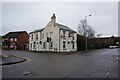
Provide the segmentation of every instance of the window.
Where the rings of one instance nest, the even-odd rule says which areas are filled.
[[[65,39],[65,35],[66,31],[63,30],[63,39]]]
[[[30,45],[30,46],[32,50],[32,42]]]
[[[34,50],[36,46],[36,42],[34,41],[33,46]]]
[[[44,34],[42,34],[42,38],[44,38]]]
[[[17,38],[15,38],[15,41],[17,41]]]
[[[72,49],[76,48],[74,46],[74,42],[72,42]]]
[[[8,38],[5,38],[5,40],[8,40]]]
[[[74,36],[73,35],[72,40],[74,40]]]
[[[63,41],[63,50],[66,50],[66,43],[67,42]]]
[[[33,41],[33,35],[31,35],[31,41]]]
[[[49,37],[47,37],[47,42],[50,42],[51,40],[51,38]]]
[[[13,41],[13,38],[11,38],[10,41]]]
[[[48,37],[48,33],[46,33],[46,37]]]
[[[42,44],[42,41],[40,41],[39,44]]]
[[[68,43],[69,44],[70,44],[69,40]]]
[[[65,31],[63,29],[63,33],[65,36]]]
[[[42,32],[40,32],[40,41],[42,38]]]
[[[69,37],[74,37],[74,33],[73,32],[69,32]]]
[[[4,41],[4,39],[1,40]]]
[[[38,40],[38,34],[36,32],[36,40]]]
[[[44,41],[43,45],[43,49],[45,49],[46,46]]]
[[[50,48],[51,50],[53,46],[53,42],[50,42]]]
[[[67,37],[71,37],[71,33],[69,31],[69,36]]]

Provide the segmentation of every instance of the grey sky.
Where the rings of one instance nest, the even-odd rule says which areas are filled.
[[[46,25],[49,21],[53,13],[55,13],[57,18],[57,22],[63,24],[64,24],[77,31],[77,27],[80,20],[83,19],[84,19],[85,16],[91,14],[92,16],[87,18],[88,24],[92,26],[96,31],[96,33],[102,33],[104,37],[105,36],[117,35],[118,33],[118,7],[117,2],[74,2],[68,3],[70,2],[65,3],[65,2],[58,3],[50,2],[46,3],[38,2],[3,2],[2,5],[2,34],[4,34],[10,31],[26,30],[28,33],[36,29],[38,29],[46,26]]]

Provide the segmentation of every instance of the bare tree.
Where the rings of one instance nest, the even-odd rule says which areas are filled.
[[[78,26],[78,33],[81,35],[85,37],[91,38],[95,37],[95,30],[92,30],[94,29],[90,26],[86,24],[88,23],[84,20],[81,20]]]
[[[100,38],[102,35],[102,33],[99,33],[95,36],[98,38]]]

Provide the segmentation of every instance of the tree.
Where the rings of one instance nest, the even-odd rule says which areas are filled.
[[[78,26],[78,31],[79,35],[89,38],[91,38],[95,37],[95,30],[89,25],[86,24],[88,23],[84,20],[81,20]]]
[[[85,39],[84,44],[85,42],[85,46],[84,46],[87,52],[87,48],[91,49],[92,47],[93,49],[93,44],[94,40],[93,42],[94,39],[92,38],[95,38],[95,30],[89,25],[87,23],[86,18],[88,17],[85,17],[85,20],[81,20],[78,26],[78,31],[79,35],[84,36]],[[82,42],[82,44],[83,44],[83,43]]]
[[[101,38],[102,34],[103,33],[98,33],[96,36],[97,39],[95,40],[97,40],[96,43],[97,48],[101,48],[102,46],[101,42],[99,38]]]

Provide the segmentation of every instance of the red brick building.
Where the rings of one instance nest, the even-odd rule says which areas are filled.
[[[3,49],[13,49],[24,50],[28,50],[29,36],[27,32],[25,31],[19,31],[15,32],[10,32],[3,36],[2,39],[2,45]]]

